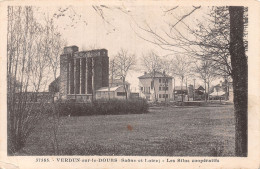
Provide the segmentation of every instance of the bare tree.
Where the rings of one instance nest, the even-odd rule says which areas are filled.
[[[135,55],[128,52],[127,50],[121,49],[117,54],[114,59],[115,59],[115,76],[120,78],[122,79],[125,92],[126,99],[128,98],[127,93],[126,83],[125,79],[129,70],[133,69],[136,64]]]
[[[58,59],[59,55],[55,50],[60,50],[61,46],[59,48],[56,42],[58,33],[51,30],[51,25],[47,24],[39,23],[35,17],[35,12],[37,9],[30,6],[16,6],[18,7],[8,6],[8,24],[7,51],[8,59],[7,63],[8,93],[7,105],[8,107],[8,152],[12,154],[20,150],[25,144],[29,136],[33,131],[43,114],[46,110],[44,101],[37,100],[37,96],[39,92],[44,90],[49,79],[50,67],[56,76],[58,68],[53,68],[60,64]],[[56,57],[50,57],[54,55]]]
[[[7,63],[8,92],[7,96],[8,118],[8,153],[12,154],[18,151],[24,146],[27,139],[34,129],[36,124],[40,118],[44,109],[42,108],[43,104],[38,105],[30,103],[33,95],[28,91],[38,91],[42,83],[40,70],[39,69],[45,66],[40,66],[35,74],[35,65],[39,61],[37,49],[37,43],[39,42],[41,27],[35,20],[33,8],[28,6],[22,7],[14,7],[10,6],[8,9],[8,26],[7,49],[8,60]],[[34,78],[38,80],[33,81]],[[40,108],[39,110],[35,109]],[[38,111],[36,114],[35,111]]]
[[[174,52],[182,50],[181,52],[194,57],[209,59],[216,63],[212,66],[220,73],[218,75],[231,76],[233,80],[236,129],[236,156],[247,156],[247,100],[248,96],[247,81],[247,74],[248,70],[247,57],[245,52],[247,49],[246,31],[247,25],[247,8],[241,7],[213,7],[211,15],[214,19],[211,24],[204,25],[200,22],[197,29],[192,28],[187,24],[185,23],[185,19],[200,8],[193,6],[193,9],[188,13],[177,19],[177,22],[168,24],[169,31],[162,30],[162,33],[151,28],[148,24],[146,28],[137,25],[139,29],[151,35],[149,39],[139,35],[138,36],[142,39],[158,46],[165,50]],[[185,36],[175,25],[181,24],[188,30],[190,30],[189,37]],[[170,9],[171,13],[174,10],[178,9],[178,6]]]
[[[213,63],[211,61],[205,60],[206,61],[201,61],[197,63],[195,63],[194,70],[194,72],[196,72],[199,78],[204,82],[205,92],[205,98],[204,98],[206,102],[209,98],[210,84],[216,77],[215,70],[212,66]],[[208,94],[208,98],[207,96]]]
[[[141,65],[144,69],[150,76],[152,78],[151,85],[151,90],[155,91],[154,92],[155,103],[158,100],[154,84],[155,84],[154,81],[156,73],[162,71],[163,67],[163,59],[153,51],[150,51],[150,52],[142,56],[141,61]]]
[[[111,85],[113,85],[116,72],[115,58],[111,58],[113,59],[110,59],[109,68],[109,73],[111,81]]]
[[[172,69],[171,67],[173,74],[173,75],[177,76],[181,81],[181,93],[182,101],[184,101],[183,98],[183,84],[184,80],[193,74],[192,69],[191,70],[193,61],[191,61],[183,56],[181,57],[182,56],[178,56],[171,62],[172,64]]]

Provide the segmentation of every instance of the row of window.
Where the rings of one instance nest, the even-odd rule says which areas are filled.
[[[143,91],[145,93],[150,93],[150,87],[141,87],[141,89],[140,87],[141,91]]]
[[[145,92],[143,93],[150,93],[150,87],[141,87],[140,90],[143,91]],[[168,91],[168,87],[159,87],[159,91]]]
[[[168,83],[168,79],[159,79],[159,83]]]
[[[159,91],[168,91],[168,87],[159,87]]]
[[[168,94],[159,94],[159,98],[168,98]]]

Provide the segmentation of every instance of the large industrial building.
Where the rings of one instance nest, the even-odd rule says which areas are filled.
[[[64,48],[64,53],[60,57],[60,63],[59,94],[61,99],[74,99],[82,101],[86,101],[91,99],[93,94],[95,97],[95,91],[103,87],[108,87],[109,83],[109,61],[108,52],[106,49],[102,49],[86,51],[78,51],[78,46],[70,46]]]

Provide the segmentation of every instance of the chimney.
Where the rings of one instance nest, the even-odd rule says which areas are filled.
[[[144,74],[145,75],[148,73],[145,71]]]

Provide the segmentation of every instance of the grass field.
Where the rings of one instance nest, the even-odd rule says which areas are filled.
[[[58,136],[59,142],[59,146],[62,155],[113,155],[166,156],[234,156],[234,133],[235,135],[234,126],[233,105],[227,105],[220,107],[188,107],[184,108],[170,107],[151,107],[148,114],[109,115],[90,116],[72,117],[61,117],[61,123]],[[53,137],[50,122],[49,120],[43,120],[29,138],[24,149],[22,149],[17,155],[53,155],[52,145],[51,141]]]

